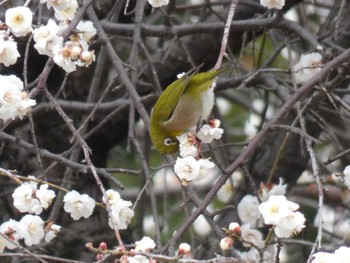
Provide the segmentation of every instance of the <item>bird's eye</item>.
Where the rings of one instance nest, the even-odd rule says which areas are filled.
[[[164,140],[164,144],[167,146],[169,146],[173,144],[174,142],[171,138],[167,138]]]

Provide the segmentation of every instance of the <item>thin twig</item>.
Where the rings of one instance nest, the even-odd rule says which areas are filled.
[[[221,44],[220,52],[216,63],[214,68],[218,70],[221,66],[224,55],[226,51],[227,44],[232,22],[234,16],[234,12],[236,8],[238,0],[232,0],[231,3],[228,15],[225,26]]]

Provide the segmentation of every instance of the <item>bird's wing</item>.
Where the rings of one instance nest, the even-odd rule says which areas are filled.
[[[172,83],[164,90],[154,107],[153,112],[157,112],[157,116],[154,116],[158,121],[162,123],[168,121],[171,117],[181,97],[181,96],[186,89],[191,78],[192,77],[186,74],[180,78]],[[167,97],[172,99],[162,99],[161,97],[165,98]]]

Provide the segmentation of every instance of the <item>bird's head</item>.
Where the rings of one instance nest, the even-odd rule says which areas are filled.
[[[150,128],[150,136],[151,136],[154,148],[161,153],[165,154],[168,153],[174,153],[178,151],[179,149],[179,141],[175,137],[181,134],[181,132],[168,131],[159,125],[151,125]]]

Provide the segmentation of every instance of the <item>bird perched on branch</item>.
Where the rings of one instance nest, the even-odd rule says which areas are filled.
[[[193,127],[200,121],[204,120],[210,113],[214,104],[214,94],[212,86],[214,80],[224,69],[218,69],[205,72],[197,73],[192,71],[187,73],[169,85],[160,96],[155,105],[151,114],[150,121],[150,135],[155,149],[162,153],[173,153],[179,150],[179,143],[176,137],[186,132],[189,128]]]

